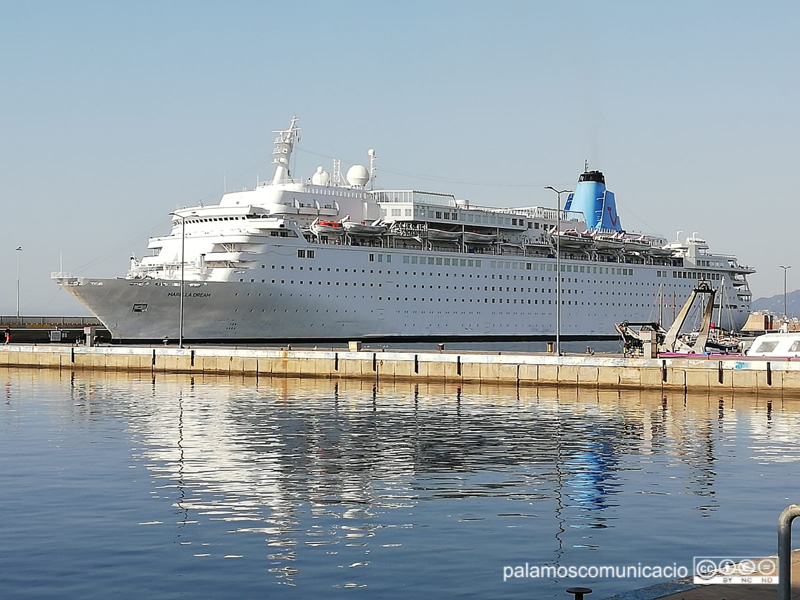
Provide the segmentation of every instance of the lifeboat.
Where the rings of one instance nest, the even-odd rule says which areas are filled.
[[[590,235],[581,234],[576,229],[571,229],[561,232],[556,231],[553,235],[558,237],[559,245],[563,248],[585,248],[595,243],[594,238]]]
[[[432,228],[428,228],[426,236],[429,240],[436,241],[454,241],[458,240],[461,236],[461,231],[448,231]]]
[[[595,245],[598,250],[621,250],[624,246],[624,242],[618,235],[595,233],[594,240]]]
[[[644,235],[636,237],[624,237],[624,247],[625,251],[636,252],[644,252],[652,249],[651,245]]]
[[[313,233],[318,235],[322,234],[329,235],[340,235],[343,233],[344,229],[342,225],[339,221],[333,221],[316,219],[312,224],[310,228]]]
[[[379,219],[369,224],[364,221],[359,222],[349,221],[343,221],[340,225],[346,230],[348,234],[372,236],[383,234],[388,230],[388,225],[384,223]]]
[[[476,244],[489,244],[493,243],[496,239],[496,235],[492,234],[484,234],[476,232],[466,232],[466,230],[463,234],[464,240],[465,243]]]

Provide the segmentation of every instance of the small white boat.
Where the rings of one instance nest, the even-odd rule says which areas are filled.
[[[668,247],[651,246],[647,251],[651,255],[657,257],[670,257],[673,253],[673,249]]]
[[[382,234],[386,232],[389,226],[385,224],[379,219],[369,224],[364,221],[356,222],[343,219],[341,224],[348,234],[372,236]]]
[[[341,235],[344,230],[341,222],[316,219],[310,226],[310,230],[317,235]]]
[[[428,228],[426,235],[427,239],[435,241],[455,241],[460,239],[462,232],[458,231],[448,231],[432,228]]]
[[[625,237],[623,240],[624,244],[624,248],[626,251],[639,252],[643,252],[651,250],[652,246],[646,238],[643,236],[631,237]]]
[[[746,352],[746,356],[759,357],[770,357],[779,358],[800,357],[800,333],[790,333],[769,333],[756,337]]]
[[[604,234],[597,233],[593,236],[595,245],[598,250],[619,250],[623,248],[624,244],[623,240],[616,235]]]
[[[574,229],[570,229],[562,232],[554,232],[561,248],[585,248],[595,243],[594,238],[590,235],[583,234]]]
[[[496,239],[496,235],[492,234],[483,234],[476,232],[469,232],[465,231],[463,234],[464,242],[472,244],[489,244],[493,243]]]

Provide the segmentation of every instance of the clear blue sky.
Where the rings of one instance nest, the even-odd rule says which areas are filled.
[[[0,187],[4,243],[0,247],[0,314],[14,314],[17,246],[21,245],[21,308],[24,314],[86,313],[48,278],[63,254],[64,270],[86,275],[124,275],[130,253],[144,254],[148,236],[169,231],[168,212],[179,206],[216,202],[227,176],[228,189],[254,185],[257,177],[269,178],[273,129],[284,128],[296,113],[304,132],[293,173],[308,177],[318,163],[330,169],[330,156],[341,158],[344,165],[367,161],[367,148],[378,151],[380,187],[414,187],[454,193],[483,205],[554,205],[555,196],[542,186],[572,187],[587,158],[591,167],[604,170],[626,228],[675,237],[677,229],[706,237],[714,250],[734,254],[760,271],[750,279],[755,297],[783,293],[782,264],[793,264],[797,254],[800,201],[797,178],[800,90],[798,74],[800,4],[792,1],[552,2],[526,1],[186,2],[0,2]],[[789,273],[789,289],[800,288],[800,262]]]

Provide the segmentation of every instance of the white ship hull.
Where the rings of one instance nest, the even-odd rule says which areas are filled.
[[[258,279],[249,276],[243,281],[184,283],[184,339],[196,341],[394,339],[406,338],[519,339],[549,338],[555,336],[556,308],[555,260],[442,253],[433,256],[459,265],[413,265],[402,260],[415,255],[406,251],[381,249],[382,263],[368,262],[368,254],[357,247],[310,245],[320,258],[311,261],[297,257],[293,247],[275,248],[274,255],[291,256],[253,271]],[[623,321],[671,320],[697,282],[686,278],[664,292],[656,267],[632,267],[562,260],[562,265],[579,272],[564,278],[562,293],[561,335],[578,339],[615,337],[614,324]],[[60,283],[103,322],[117,340],[143,340],[178,339],[181,285],[179,281],[80,278]],[[724,327],[741,328],[749,313],[749,306],[744,305],[722,318]]]

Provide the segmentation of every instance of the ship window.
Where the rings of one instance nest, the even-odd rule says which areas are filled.
[[[305,258],[306,252],[304,249],[299,249],[298,248],[297,253],[298,258]]]
[[[764,341],[753,351],[756,353],[763,353],[770,352],[774,351],[778,344],[778,341]],[[794,347],[798,342],[794,342],[796,343],[792,346]]]
[[[313,250],[308,250],[307,253],[307,258],[309,258],[313,259],[315,256],[315,251]]]

